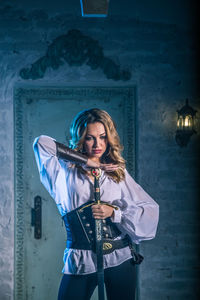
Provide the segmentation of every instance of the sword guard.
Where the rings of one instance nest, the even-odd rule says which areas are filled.
[[[98,203],[100,205],[106,205],[113,208],[113,209],[117,210],[120,209],[116,206],[109,203],[104,202],[100,201]],[[91,204],[93,205],[97,203],[95,203]]]
[[[116,210],[120,209],[116,206],[108,203],[101,203],[103,204],[111,207],[115,209]]]

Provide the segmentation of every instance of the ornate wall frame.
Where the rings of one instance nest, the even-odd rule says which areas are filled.
[[[14,300],[25,300],[26,298],[25,292],[24,263],[24,230],[25,226],[24,209],[24,177],[23,154],[24,142],[23,131],[24,109],[24,103],[28,101],[32,101],[46,97],[50,100],[55,98],[74,99],[81,96],[88,97],[100,97],[105,98],[119,96],[123,98],[123,109],[124,127],[127,133],[126,137],[124,140],[124,156],[127,162],[127,168],[133,177],[135,176],[136,162],[136,115],[135,111],[136,103],[136,87],[69,87],[65,88],[61,87],[21,87],[19,88],[15,88],[14,93],[14,132],[15,134],[14,139],[15,145],[14,144],[15,162],[15,262],[14,295]]]

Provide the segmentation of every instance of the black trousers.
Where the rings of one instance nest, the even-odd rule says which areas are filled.
[[[134,264],[131,260],[128,260],[118,266],[105,269],[104,272],[104,278],[106,290],[107,298],[109,300],[120,300],[124,299],[129,300],[135,300],[136,275],[136,268]],[[58,300],[89,300],[91,297],[97,284],[97,277],[95,272],[91,274],[81,275],[72,275],[64,274],[60,286],[58,296]]]

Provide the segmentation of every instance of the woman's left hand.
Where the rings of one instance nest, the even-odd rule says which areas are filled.
[[[112,216],[114,209],[113,207],[107,205],[101,204],[94,204],[93,206],[92,204],[92,209],[93,217],[96,219],[105,219]]]
[[[120,167],[118,165],[114,164],[102,164],[101,162],[100,167],[101,169],[107,172],[112,172],[118,169]]]
[[[105,164],[96,162],[88,158],[87,163],[84,165],[82,165],[83,169],[87,171],[90,170],[92,169],[90,168],[99,168],[107,172],[112,172],[118,169],[120,167],[116,164]]]

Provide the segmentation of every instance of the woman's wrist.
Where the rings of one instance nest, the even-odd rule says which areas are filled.
[[[93,161],[92,159],[88,158],[86,164],[88,167],[95,168],[100,168],[101,165],[100,162]]]

